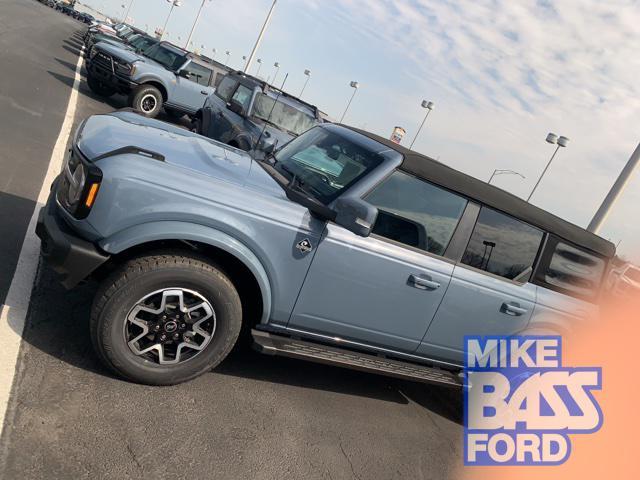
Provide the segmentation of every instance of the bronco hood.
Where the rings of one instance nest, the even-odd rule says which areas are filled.
[[[264,183],[263,187],[278,188],[276,183],[258,166],[254,167],[252,172],[253,161],[247,153],[170,124],[152,119],[130,112],[122,111],[104,115],[96,115],[88,118],[80,129],[76,140],[76,144],[81,153],[90,161],[97,161],[102,157],[120,154],[139,154],[148,157],[239,185],[245,185],[248,181],[254,184],[259,177],[258,183]]]
[[[143,61],[157,65],[159,64],[136,53],[132,50],[128,49],[124,43],[117,45],[111,42],[101,41],[95,44],[95,48],[99,51],[112,56],[122,62],[131,63],[139,61]]]

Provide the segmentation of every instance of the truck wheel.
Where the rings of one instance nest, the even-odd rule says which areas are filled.
[[[202,120],[198,117],[197,117],[192,120],[190,128],[191,131],[198,134],[202,134]]]
[[[172,252],[135,258],[129,261],[102,284],[95,298],[91,315],[91,337],[95,350],[104,364],[119,375],[134,382],[151,385],[172,385],[192,379],[218,365],[228,354],[238,339],[242,322],[242,309],[239,295],[228,277],[205,259],[197,256]]]
[[[139,112],[149,117],[153,118],[158,115],[162,107],[163,101],[163,97],[160,91],[155,87],[151,85],[141,85],[133,91],[130,99],[130,103],[133,108]]]
[[[98,80],[94,77],[88,74],[87,79],[87,83],[91,91],[101,96],[108,97],[112,96],[116,92],[113,88]]]

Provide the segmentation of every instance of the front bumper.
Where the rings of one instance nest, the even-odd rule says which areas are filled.
[[[54,271],[62,275],[61,284],[68,289],[72,288],[89,275],[97,268],[109,259],[109,255],[100,252],[93,244],[75,235],[61,216],[55,197],[55,188],[53,188],[46,205],[40,210],[35,234],[41,239],[41,255]]]

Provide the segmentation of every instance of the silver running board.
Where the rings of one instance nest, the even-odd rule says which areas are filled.
[[[253,329],[252,334],[255,344],[261,353],[284,356],[353,369],[371,373],[375,373],[418,382],[431,383],[456,387],[462,387],[462,380],[457,374],[436,367],[400,361],[380,356],[327,346]]]

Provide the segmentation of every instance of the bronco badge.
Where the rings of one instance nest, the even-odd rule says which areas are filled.
[[[307,253],[312,250],[313,247],[309,239],[304,239],[296,244],[296,248],[302,253]]]

